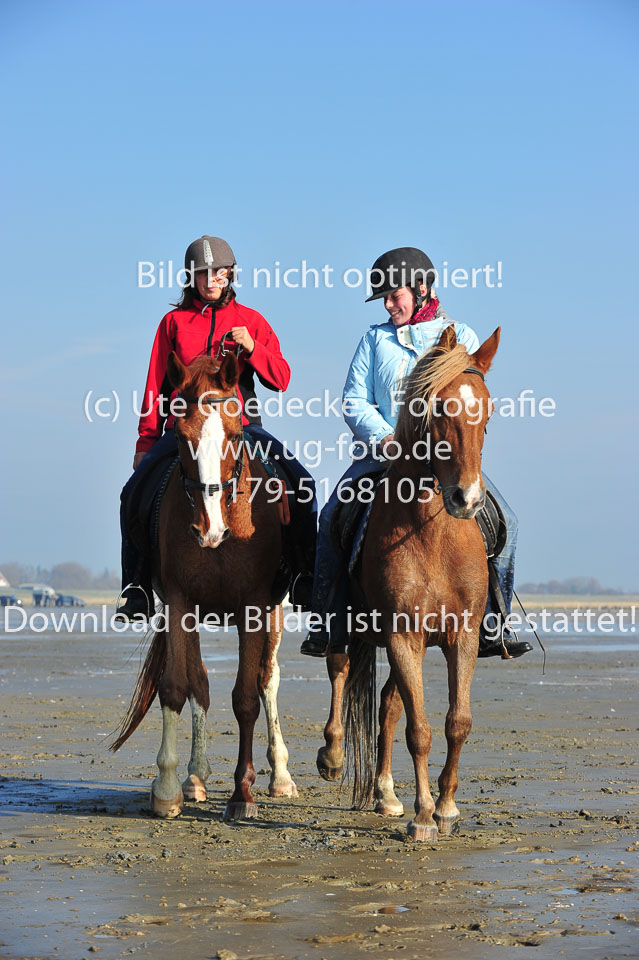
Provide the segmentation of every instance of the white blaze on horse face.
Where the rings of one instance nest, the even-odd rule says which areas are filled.
[[[482,402],[480,398],[476,397],[470,384],[461,384],[459,390],[460,396],[467,421],[474,425],[478,424],[481,420],[482,416]]]
[[[212,406],[203,424],[196,456],[197,460],[200,482],[204,484],[220,485],[221,481],[221,461],[225,435],[221,416],[216,406]],[[203,499],[208,521],[208,530],[203,539],[203,545],[215,547],[221,543],[226,530],[222,515],[221,504],[222,490],[211,494],[203,491]]]
[[[459,389],[460,397],[466,404],[470,402],[475,401],[476,399],[471,386],[467,384],[462,384]]]
[[[476,479],[466,491],[466,503],[470,508],[480,501],[482,495],[481,486],[481,475],[478,474]]]

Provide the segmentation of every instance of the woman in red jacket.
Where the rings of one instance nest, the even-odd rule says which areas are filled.
[[[151,595],[148,562],[140,556],[126,530],[126,505],[131,489],[157,460],[178,451],[173,429],[174,416],[165,417],[171,390],[167,375],[167,358],[173,349],[186,366],[200,355],[217,356],[223,337],[237,345],[240,374],[238,386],[242,407],[243,432],[284,463],[294,486],[306,492],[295,501],[294,520],[298,559],[294,599],[306,607],[310,602],[317,518],[314,482],[311,476],[280,442],[263,428],[258,414],[254,380],[256,375],[261,384],[274,391],[285,391],[290,381],[290,367],[282,355],[277,336],[261,314],[238,303],[232,284],[236,262],[231,246],[220,238],[205,235],[190,244],[185,255],[185,268],[193,283],[184,287],[181,301],[161,320],[153,345],[133,466],[135,472],[123,489],[121,497],[122,561],[124,603],[117,611],[118,618],[124,620],[149,615]]]

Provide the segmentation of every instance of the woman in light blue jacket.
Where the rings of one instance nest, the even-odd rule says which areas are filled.
[[[452,321],[441,307],[432,287],[435,272],[431,260],[417,248],[405,247],[389,251],[375,262],[371,274],[372,294],[366,302],[383,298],[389,318],[386,322],[371,326],[359,343],[349,369],[343,393],[344,415],[361,455],[354,460],[338,483],[320,516],[313,594],[313,612],[323,617],[332,612],[330,635],[324,627],[313,629],[302,644],[301,653],[312,656],[326,656],[329,648],[334,652],[344,651],[347,643],[346,612],[348,601],[348,582],[330,535],[331,517],[345,485],[373,471],[381,471],[386,467],[385,446],[392,440],[401,398],[401,384],[420,356],[437,343],[444,329],[453,323],[458,343],[465,345],[469,355],[478,349],[479,341],[474,331],[465,324]],[[517,518],[484,473],[483,482],[498,501],[507,522],[508,534],[505,547],[494,561],[508,613],[514,585],[514,556],[517,532]],[[480,637],[480,656],[503,655],[503,644],[498,632],[489,640],[483,631]],[[506,635],[503,639],[509,655],[516,658],[531,649],[530,645]],[[492,613],[489,602],[486,612]]]

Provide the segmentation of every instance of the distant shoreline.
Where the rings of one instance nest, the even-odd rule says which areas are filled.
[[[558,612],[587,608],[599,611],[626,609],[639,606],[639,594],[564,595],[540,594],[526,594],[520,593],[521,601],[527,611],[546,609]],[[80,589],[64,588],[61,592],[66,595],[70,594],[81,598],[88,606],[115,605],[118,593],[112,590],[99,591],[90,589]],[[21,590],[9,587],[0,589],[1,593],[13,593],[27,606],[32,606],[32,593],[28,590]],[[517,601],[513,599],[513,611],[518,609]]]

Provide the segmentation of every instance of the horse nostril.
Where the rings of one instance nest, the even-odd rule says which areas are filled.
[[[454,505],[461,508],[465,508],[466,504],[466,499],[464,494],[462,488],[458,486],[453,493],[451,497],[451,500]]]
[[[191,527],[191,531],[198,541],[201,537],[201,535],[199,529],[196,524],[192,524]]]
[[[229,529],[225,528],[221,538],[221,542],[225,541],[228,538],[229,534]]]

